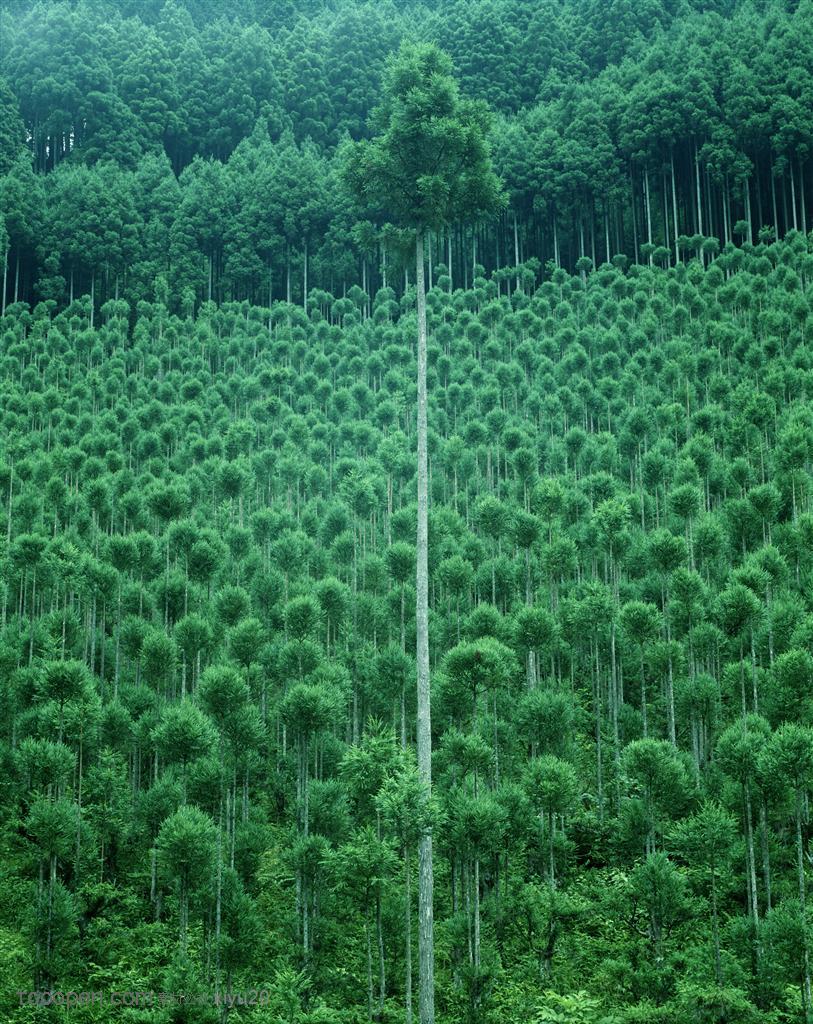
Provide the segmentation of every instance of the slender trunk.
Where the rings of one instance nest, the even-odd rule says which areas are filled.
[[[7,244],[4,251],[3,268],[3,274],[2,297],[0,301],[0,317],[4,316],[5,312],[6,304],[7,278],[8,274],[8,265],[9,245]]]
[[[803,991],[805,1023],[810,1024],[813,1008],[811,1004],[811,984],[806,919],[806,886],[802,832],[802,791],[797,788],[795,802],[796,846],[799,898],[802,922],[802,931],[804,970],[804,987]]]
[[[418,460],[417,479],[418,508],[417,513],[416,625],[417,643],[417,750],[419,770],[428,790],[431,785],[431,724],[428,625],[428,466],[427,443],[427,338],[423,232],[419,229],[416,235],[416,267],[418,326],[417,437]],[[431,830],[421,836],[419,856],[419,934],[420,1024],[434,1024],[433,874]]]
[[[717,986],[720,987],[722,982],[720,942],[716,882],[716,868],[713,863],[710,869],[711,883],[712,921],[713,928],[714,960],[715,978]]]
[[[481,932],[480,909],[480,887],[479,883],[480,871],[480,862],[478,856],[474,862],[474,964],[475,968],[479,968],[481,960]]]
[[[670,153],[671,185],[672,208],[676,259],[679,259],[679,252],[677,243],[677,239],[679,234],[678,223],[678,214],[676,194],[676,187],[674,161],[674,152],[671,148]]]
[[[384,1005],[386,992],[386,981],[384,948],[381,893],[379,888],[376,898],[376,922],[377,942],[379,966],[379,986],[378,1009],[378,1019],[383,1020]]]
[[[223,785],[221,780],[221,794],[219,804],[217,855],[216,899],[215,922],[215,993],[218,997],[220,990],[220,956],[222,913],[223,841]]]
[[[372,1021],[373,1017],[372,1009],[373,1003],[373,982],[372,959],[372,945],[370,915],[370,911],[368,906],[365,915],[365,934],[366,956],[367,980],[367,998],[368,1020]]]
[[[647,224],[647,240],[651,245],[652,241],[651,207],[648,170],[648,166],[644,168],[644,187],[645,204]],[[653,259],[651,252],[648,259],[651,266]]]
[[[698,234],[703,234],[703,224],[701,198],[701,188],[698,149],[695,141],[694,163],[695,167],[696,190],[697,210],[697,218]]]
[[[406,1024],[412,1024],[412,951],[411,898],[411,874],[410,851],[407,845],[404,852],[405,890],[405,906],[404,917],[405,939],[405,996]]]
[[[642,726],[644,739],[648,737],[648,725],[647,702],[646,689],[645,666],[643,648],[641,646],[640,655],[641,691]]]
[[[760,800],[760,840],[762,860],[762,868],[763,884],[765,892],[766,911],[772,910],[772,896],[771,875],[770,854],[768,836],[767,812],[764,800]]]
[[[308,243],[306,239],[304,243],[303,268],[303,307],[307,313],[308,278]]]
[[[744,797],[746,824],[746,840],[750,899],[753,920],[755,928],[758,927],[759,919],[758,894],[757,889],[752,808],[752,803],[749,783],[746,779],[744,786]]]

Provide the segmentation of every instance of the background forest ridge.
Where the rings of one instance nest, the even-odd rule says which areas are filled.
[[[82,295],[152,301],[156,277],[166,277],[175,310],[203,300],[302,301],[312,287],[339,298],[355,284],[372,297],[381,285],[402,289],[409,276],[381,224],[360,221],[337,183],[336,150],[343,137],[362,138],[378,97],[384,60],[407,34],[436,41],[452,56],[464,96],[484,99],[498,115],[491,137],[495,163],[509,190],[511,204],[496,222],[456,226],[433,241],[433,261],[450,265],[452,286],[470,287],[477,262],[509,288],[550,261],[571,270],[589,259],[594,267],[620,253],[637,262],[673,263],[677,251],[710,255],[730,241],[756,241],[760,228],[808,230],[813,197],[813,9],[810,2],[681,2],[466,0],[441,4],[337,4],[202,0],[32,3],[6,0],[0,15],[0,134],[0,201],[5,223],[5,301],[51,299],[61,303]]]

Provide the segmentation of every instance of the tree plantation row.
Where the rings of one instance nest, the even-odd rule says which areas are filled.
[[[434,833],[435,1007],[439,1022],[783,1022],[810,1019],[809,798],[813,780],[813,515],[811,511],[813,240],[792,230],[784,241],[735,246],[667,268],[618,262],[506,292],[499,276],[477,266],[472,288],[449,290],[448,267],[434,263],[427,294],[429,648],[432,710],[432,800],[415,763],[416,288],[314,296],[307,311],[296,303],[174,305],[162,277],[149,300],[106,299],[94,317],[88,294],[57,312],[51,302],[8,304],[0,328],[3,406],[0,481],[3,898],[0,902],[3,1001],[20,1021],[58,1020],[57,1012],[17,1005],[16,990],[269,991],[269,1007],[73,1008],[70,1020],[309,1022],[417,1021],[418,846],[429,824]]]
[[[489,134],[495,163],[511,200],[499,214],[447,224],[429,239],[430,260],[447,267],[449,288],[473,286],[476,265],[483,265],[504,292],[532,284],[542,267],[587,271],[622,253],[633,263],[668,265],[695,255],[707,260],[727,244],[782,238],[790,229],[808,233],[813,215],[813,8],[810,1],[612,4],[574,0],[375,4],[290,4],[169,2],[57,1],[7,3],[1,13],[0,98],[0,250],[3,254],[3,302],[53,300],[62,309],[78,295],[91,294],[95,312],[107,300],[152,301],[155,276],[167,278],[172,312],[184,314],[204,301],[313,302],[312,290],[342,299],[354,284],[372,297],[383,286],[402,294],[416,275],[384,208],[366,208],[345,192],[340,179],[349,140],[368,136],[386,59],[406,36],[437,41],[453,56],[464,94],[487,101],[496,115]]]

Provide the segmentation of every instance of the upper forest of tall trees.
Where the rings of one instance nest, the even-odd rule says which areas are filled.
[[[155,276],[166,276],[174,310],[199,300],[303,301],[313,286],[339,296],[356,283],[372,295],[382,285],[403,289],[405,274],[378,223],[358,218],[337,184],[337,159],[343,140],[363,137],[378,95],[384,61],[406,35],[436,42],[453,60],[463,95],[486,101],[496,115],[491,134],[493,156],[511,199],[499,217],[451,225],[431,242],[435,261],[450,264],[454,286],[469,287],[477,262],[507,282],[551,261],[572,271],[581,258],[596,266],[621,252],[636,262],[667,264],[679,254],[710,253],[734,240],[756,241],[762,227],[807,232],[813,209],[813,8],[810,1],[740,3],[730,0],[455,0],[438,4],[241,0],[105,0],[41,3],[5,0],[0,18],[0,205],[5,301],[67,300],[91,292],[99,303],[117,297],[152,300]]]
[[[3,0],[0,20],[0,1020],[58,1024],[813,1024],[813,812],[813,0],[462,0],[357,4],[346,0]]]

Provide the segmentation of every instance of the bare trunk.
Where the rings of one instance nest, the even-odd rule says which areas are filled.
[[[404,921],[405,933],[405,996],[406,1024],[412,1024],[412,955],[411,912],[411,875],[410,852],[407,846],[404,853],[405,887],[405,917]]]
[[[419,229],[416,235],[416,269],[418,322],[417,383],[417,447],[418,451],[417,486],[418,507],[417,514],[416,624],[417,688],[417,751],[419,771],[428,789],[431,784],[431,727],[428,626],[428,466],[427,443],[427,338],[423,232]],[[419,1014],[421,1024],[434,1024],[433,878],[431,830],[421,837],[419,853],[419,973],[420,983]]]
[[[307,311],[308,279],[308,244],[306,239],[304,245],[303,268],[303,308]]]
[[[811,1004],[811,985],[806,920],[806,886],[802,829],[802,793],[797,788],[795,805],[797,866],[799,895],[802,924],[804,972],[803,987],[804,1015],[806,1024],[810,1024],[813,1008]]]
[[[698,234],[703,234],[702,204],[701,203],[701,187],[700,178],[699,159],[697,147],[695,142],[694,165],[695,163],[696,192],[697,208],[697,218]]]
[[[671,186],[672,206],[674,233],[676,258],[679,258],[679,252],[677,244],[677,239],[679,234],[678,223],[678,215],[676,195],[676,187],[674,163],[674,153],[671,149],[670,154]]]
[[[8,268],[8,261],[9,247],[7,243],[4,253],[3,275],[2,296],[2,300],[0,300],[0,317],[5,315]]]
[[[652,235],[651,212],[650,196],[648,168],[645,168],[644,175],[644,179],[645,191],[644,189],[647,226],[647,239],[648,243],[652,244]],[[652,266],[653,258],[651,252],[649,258],[649,262]]]

